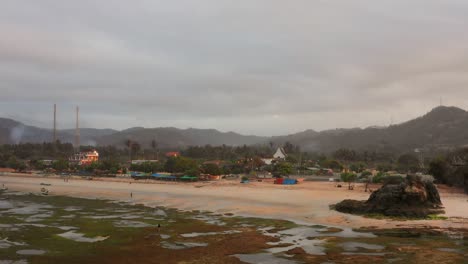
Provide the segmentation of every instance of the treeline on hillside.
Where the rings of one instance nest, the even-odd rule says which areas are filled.
[[[287,142],[281,146],[288,155],[286,161],[300,166],[309,167],[319,166],[326,168],[339,169],[351,167],[355,168],[372,167],[387,170],[417,171],[420,166],[418,156],[414,153],[406,153],[399,155],[392,153],[361,151],[356,151],[349,149],[340,149],[330,154],[325,154],[301,152],[299,146]],[[54,160],[67,160],[75,151],[71,143],[61,143],[57,141],[56,143],[4,145],[0,145],[0,167],[6,167],[19,161],[24,160],[32,161],[49,159]],[[199,160],[220,160],[227,161],[246,160],[256,158],[270,158],[278,147],[271,143],[266,145],[242,146],[193,146],[180,150],[183,156]],[[150,160],[158,159],[165,161],[165,152],[170,150],[159,149],[155,141],[151,149],[142,149],[137,141],[129,141],[126,148],[117,148],[113,146],[80,146],[80,151],[95,149],[100,153],[100,160],[118,164],[137,159]]]
[[[272,157],[274,153],[279,146],[277,146],[271,143],[267,145],[253,145],[249,146],[245,145],[241,146],[226,146],[228,145],[216,146],[207,145],[203,146],[191,146],[181,151],[184,156],[185,156],[197,159],[206,159],[229,160],[234,160],[238,159],[260,157],[264,158],[268,158]],[[300,147],[287,142],[281,146],[287,154],[292,155],[298,155],[300,152]]]
[[[451,152],[446,155],[440,156],[432,160],[430,163],[428,172],[433,175],[437,182],[454,186],[464,188],[465,192],[468,193],[468,148],[463,148]]]

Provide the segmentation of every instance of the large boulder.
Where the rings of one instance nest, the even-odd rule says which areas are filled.
[[[335,209],[341,212],[355,214],[382,214],[388,216],[417,217],[425,217],[430,214],[437,214],[444,213],[441,200],[436,186],[430,181],[423,181],[419,176],[409,175],[403,180],[389,180],[379,189],[373,192],[367,201],[345,200],[335,205]]]

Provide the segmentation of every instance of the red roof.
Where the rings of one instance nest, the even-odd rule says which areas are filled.
[[[166,157],[176,157],[180,156],[180,153],[178,152],[168,152],[164,155],[166,155]]]

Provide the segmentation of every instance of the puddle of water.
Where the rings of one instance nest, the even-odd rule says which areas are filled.
[[[443,232],[450,238],[456,240],[463,240],[464,238],[464,234],[460,232],[449,231],[445,231],[447,232]]]
[[[71,230],[75,230],[79,229],[77,227],[69,226],[54,226],[62,230],[67,231]]]
[[[355,252],[344,252],[340,254],[345,255],[355,255],[372,256],[384,256],[388,253],[371,253]]]
[[[164,234],[160,234],[160,237],[163,239],[168,239],[172,236]]]
[[[280,242],[268,242],[269,245],[276,246],[283,244],[291,244],[290,246],[284,247],[276,247],[268,249],[267,251],[273,254],[283,252],[299,247],[303,249],[306,253],[316,255],[325,255],[325,248],[323,247],[324,241],[317,239],[307,239],[316,234],[320,234],[316,230],[309,227],[301,227],[280,231],[276,234],[267,232],[267,231],[272,229],[271,227],[269,228],[263,228],[262,230],[264,235],[280,238]]]
[[[141,218],[141,216],[135,215],[124,215],[119,218],[124,219],[137,219]]]
[[[49,211],[40,214],[36,214],[29,217],[23,220],[26,222],[39,222],[44,220],[44,218],[48,218],[52,216],[53,214],[54,213]]]
[[[253,264],[293,264],[300,263],[293,260],[282,258],[277,257],[271,254],[265,253],[260,253],[256,254],[240,254],[232,255],[236,257],[237,257],[240,261]]]
[[[16,191],[8,191],[4,192],[4,194],[9,195],[21,196],[25,195],[29,195],[29,193],[22,192]]]
[[[217,218],[217,217],[205,215],[200,215],[193,217],[193,219],[200,220],[206,222],[206,223],[215,225],[222,226],[226,225],[226,223],[225,223]]]
[[[42,228],[47,227],[49,226],[42,224],[29,223],[25,223],[23,224],[16,224],[14,225],[19,227],[30,226]]]
[[[64,210],[70,212],[79,211],[83,209],[84,208],[72,206],[67,206],[69,207],[65,207]]]
[[[305,226],[298,227],[280,231],[276,233],[269,233],[268,231],[274,228],[270,227],[260,229],[264,235],[280,238],[280,242],[270,242],[266,244],[274,246],[285,244],[291,244],[291,246],[283,247],[276,247],[268,249],[267,251],[275,254],[276,253],[284,252],[298,247],[302,248],[306,253],[314,255],[325,255],[325,249],[323,245],[325,242],[318,238],[330,236],[348,238],[356,238],[361,237],[372,238],[377,236],[371,233],[366,233],[356,232],[349,228],[341,229],[337,229],[337,232],[323,232],[331,229],[318,226],[317,227]],[[377,249],[381,249],[380,246],[376,245]],[[363,246],[374,246],[372,245],[367,245],[363,244]],[[349,247],[352,247],[350,243]]]
[[[137,212],[136,210],[128,209],[116,209],[118,210],[113,210],[113,212],[118,213],[124,213]]]
[[[387,263],[394,263],[395,262],[405,260],[401,258],[388,258],[386,259]]]
[[[167,217],[167,213],[161,209],[159,209],[155,210],[152,214],[152,215],[157,216]]]
[[[14,207],[12,203],[10,201],[4,200],[0,200],[0,209],[10,209]]]
[[[27,245],[26,243],[18,242],[16,242],[8,240],[8,238],[6,238],[1,240],[0,241],[0,249],[5,249],[9,248],[13,246],[23,246]]]
[[[0,260],[0,264],[28,264],[28,261],[26,260]]]
[[[13,204],[15,208],[10,209],[4,212],[9,214],[30,215],[42,213],[43,209],[50,209],[54,208],[50,205],[41,204],[29,203],[16,203],[18,204],[13,203]]]
[[[85,218],[96,219],[113,219],[120,218],[120,215],[94,215],[92,216],[85,216]]]
[[[329,234],[324,233],[317,235],[320,236],[332,236],[346,238],[375,238],[377,237],[375,234],[371,233],[356,232],[350,228],[345,228],[340,232]]]
[[[66,218],[67,219],[76,217],[76,215],[72,214],[70,215],[61,216],[61,218]]]
[[[164,248],[168,249],[172,249],[177,250],[189,248],[198,247],[204,247],[208,246],[208,243],[204,243],[186,242],[176,242],[172,243],[165,241],[163,241],[160,245]]]
[[[463,254],[463,251],[459,250],[460,249],[448,248],[437,248],[435,249],[440,251],[454,253]]]
[[[339,245],[345,250],[348,251],[358,251],[359,249],[378,250],[382,250],[385,248],[384,246],[371,244],[355,242],[346,242]]]
[[[181,234],[182,237],[189,238],[197,237],[202,236],[220,235],[226,234],[230,234],[241,233],[241,231],[233,230],[227,230],[229,231],[217,232],[210,232],[202,233],[192,232],[194,233]]]
[[[20,255],[42,255],[46,253],[47,252],[43,250],[29,249],[25,249],[23,250],[18,250],[16,253]]]
[[[114,224],[115,227],[131,227],[138,228],[153,227],[153,225],[149,224],[139,221],[121,220],[119,221],[115,221]]]
[[[84,234],[78,233],[74,231],[68,231],[68,232],[60,234],[57,235],[59,236],[68,239],[78,242],[83,242],[92,243],[96,242],[103,241],[109,238],[109,236],[104,237],[100,236],[95,237],[93,238],[85,237]]]

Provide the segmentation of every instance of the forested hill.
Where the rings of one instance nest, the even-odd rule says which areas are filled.
[[[340,129],[324,131],[318,133],[314,131],[308,131],[283,137],[277,137],[273,140],[278,144],[287,141],[300,146],[304,150],[326,152],[331,152],[341,148],[346,148],[358,150],[368,150],[377,151],[381,150],[392,151],[405,151],[417,148],[424,148],[428,149],[435,148],[439,149],[444,148],[460,147],[468,144],[468,112],[459,108],[442,106],[435,108],[424,116],[396,125],[380,128],[373,127],[362,129],[358,128],[350,129]]]
[[[358,150],[385,151],[406,151],[418,148],[448,148],[464,146],[468,144],[468,112],[457,107],[438,107],[423,116],[401,124],[381,128],[371,127],[363,129],[358,128],[350,129],[338,129],[319,132],[311,130],[285,136],[273,137],[248,136],[230,132],[223,132],[213,129],[206,129],[148,128],[137,127],[119,131],[108,129],[101,129],[85,128],[80,130],[82,144],[112,145],[118,147],[125,147],[126,141],[131,140],[138,143],[144,148],[149,148],[153,140],[157,142],[159,148],[181,148],[197,145],[229,145],[234,146],[260,144],[270,144],[279,145],[289,142],[300,147],[304,151],[332,152],[341,148],[346,148]],[[52,140],[52,130],[29,126],[10,119],[0,118],[0,144],[23,143],[29,142],[39,143]],[[74,130],[58,130],[58,139],[64,142],[74,142]]]

